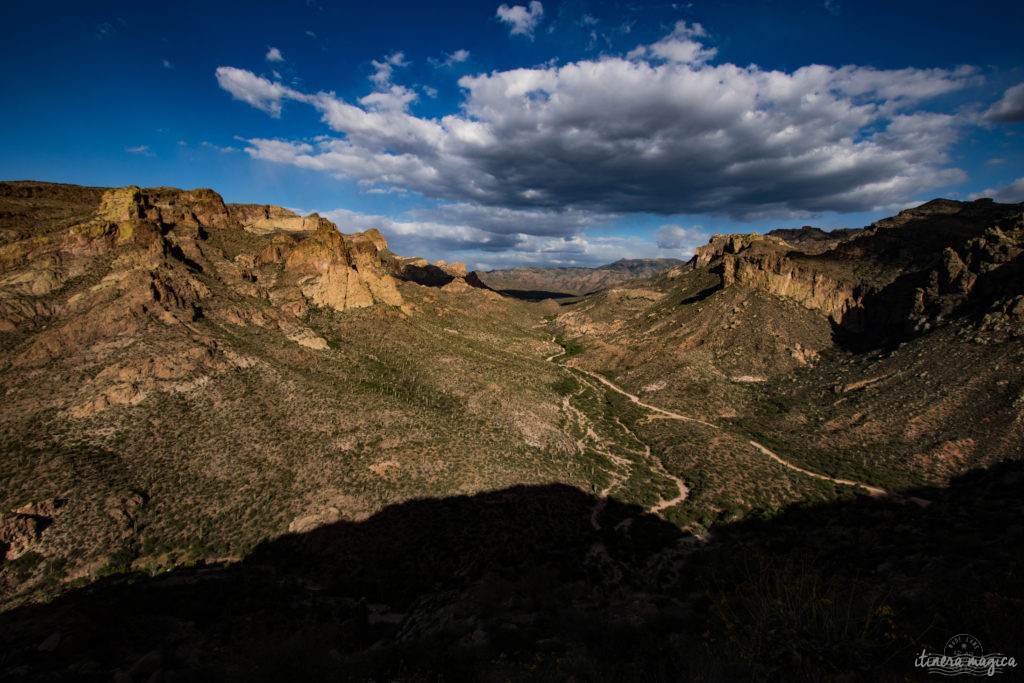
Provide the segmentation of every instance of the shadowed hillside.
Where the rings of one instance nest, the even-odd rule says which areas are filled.
[[[914,491],[932,502],[928,507],[869,499],[793,509],[771,520],[753,520],[722,526],[708,546],[636,507],[607,500],[595,529],[590,517],[599,500],[565,486],[521,487],[466,497],[412,501],[385,509],[362,523],[339,522],[263,544],[238,564],[177,569],[154,577],[140,574],[102,580],[44,605],[23,607],[0,616],[0,671],[7,680],[38,680],[53,676],[95,680],[163,680],[280,680],[301,672],[305,680],[655,680],[918,680],[912,664],[921,647],[939,648],[952,633],[971,632],[991,651],[1014,652],[1024,634],[1016,617],[1024,594],[1014,570],[1024,558],[1024,528],[1018,522],[1024,499],[1024,469],[1017,463],[958,479],[949,488]]]

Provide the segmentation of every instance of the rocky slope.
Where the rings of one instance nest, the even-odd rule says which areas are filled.
[[[907,680],[914,656],[964,630],[1007,652],[1020,642],[1019,605],[1021,462],[1024,440],[1024,352],[1021,323],[1023,206],[938,200],[860,230],[827,233],[811,228],[714,237],[692,260],[648,279],[625,281],[552,311],[495,292],[461,265],[397,256],[377,231],[343,235],[328,221],[271,206],[226,204],[211,190],[94,187],[0,182],[0,670],[10,680],[280,680],[284,678],[382,680]]]
[[[773,232],[767,235],[716,235],[690,262],[648,282],[604,292],[560,315],[556,322],[561,334],[585,349],[576,362],[593,369],[612,370],[617,381],[648,396],[703,417],[727,419],[818,469],[897,484],[941,481],[972,467],[1019,455],[1024,436],[1021,428],[1024,382],[1019,365],[1024,334],[1024,220],[1021,205],[936,200],[864,228],[832,235],[811,229]]]
[[[564,295],[582,295],[615,286],[632,279],[651,277],[683,262],[676,259],[622,259],[613,263],[593,268],[567,267],[524,267],[478,272],[479,279],[495,290],[508,290],[525,293],[535,292],[535,299],[545,294]]]
[[[541,360],[550,343],[524,305],[487,290],[460,266],[394,255],[376,230],[347,235],[319,216],[300,217],[278,207],[226,204],[211,190],[131,187],[108,189],[24,182],[0,184],[0,380],[5,403],[0,418],[0,551],[30,569],[17,572],[0,563],[4,600],[31,590],[49,591],[124,564],[173,566],[187,558],[237,556],[269,536],[335,519],[358,517],[409,497],[544,479],[567,462],[537,458],[542,450],[579,457],[560,427],[559,397],[549,387],[558,371]],[[561,477],[583,485],[581,469]],[[495,461],[490,454],[500,447],[507,457]]]
[[[865,343],[894,343],[952,317],[971,312],[991,315],[988,324],[1019,334],[1016,306],[1024,304],[1014,284],[1021,271],[1020,256],[1024,239],[1020,205],[1000,205],[986,199],[967,204],[950,200],[935,200],[857,231],[847,230],[835,235],[806,228],[800,231],[774,231],[765,236],[751,235],[715,236],[708,245],[698,249],[692,264],[696,268],[718,265],[724,287],[735,283],[797,302],[806,308],[819,311],[849,336]]]

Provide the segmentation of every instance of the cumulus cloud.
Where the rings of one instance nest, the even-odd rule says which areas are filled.
[[[345,209],[323,211],[321,215],[336,223],[342,232],[362,231],[372,228],[378,229],[388,237],[390,247],[399,253],[420,254],[444,253],[469,248],[504,248],[514,243],[514,239],[503,239],[501,245],[492,245],[492,236],[486,231],[462,224],[449,224],[428,220],[397,220],[388,216],[365,214]]]
[[[471,269],[488,269],[526,265],[576,266],[592,267],[621,259],[666,256],[664,250],[656,244],[638,237],[588,237],[583,231],[595,222],[579,215],[559,215],[555,212],[518,212],[503,210],[489,216],[486,207],[463,205],[449,205],[437,209],[412,211],[397,219],[388,216],[364,214],[344,209],[324,211],[320,214],[336,223],[344,233],[376,228],[387,237],[391,249],[397,253],[419,255],[432,260],[440,258],[465,260]],[[672,252],[670,256],[690,256],[692,249]]]
[[[655,242],[659,248],[669,250],[689,250],[692,254],[693,248],[707,241],[706,237],[701,231],[701,226],[695,226],[691,228],[684,228],[675,224],[666,224],[659,228],[655,236]]]
[[[702,26],[680,22],[666,38],[627,55],[464,76],[458,82],[465,94],[458,112],[439,118],[418,117],[408,111],[415,93],[390,83],[393,68],[406,63],[401,52],[374,63],[377,91],[353,103],[329,93],[306,94],[231,66],[217,69],[218,83],[236,98],[279,117],[283,99],[305,102],[320,111],[324,123],[338,134],[314,141],[251,139],[246,151],[255,158],[295,165],[361,181],[367,189],[403,189],[458,203],[519,210],[570,210],[583,212],[715,215],[742,219],[807,217],[824,211],[846,212],[876,210],[906,203],[917,193],[964,180],[964,173],[951,165],[948,151],[971,119],[966,115],[923,111],[917,106],[929,98],[973,85],[979,77],[975,68],[882,70],[870,67],[809,65],[789,72],[709,62],[715,53],[700,42],[707,35]]]
[[[459,202],[442,205],[428,209],[415,209],[408,212],[410,217],[444,223],[470,225],[494,235],[505,235],[526,234],[540,236],[578,236],[588,229],[606,224],[618,216],[571,209],[521,210]]]
[[[579,235],[570,237],[545,237],[527,236],[513,247],[505,251],[493,253],[467,253],[459,256],[474,268],[485,270],[526,265],[594,267],[623,259],[665,257],[689,257],[693,252],[674,252],[666,254],[652,242],[636,237],[593,237]]]
[[[375,110],[404,110],[408,108],[409,103],[416,100],[418,96],[415,92],[403,86],[397,85],[391,85],[386,88],[369,94],[359,99],[359,103],[368,108]]]
[[[713,59],[717,52],[716,48],[707,48],[696,39],[707,37],[707,33],[699,22],[689,25],[684,21],[679,21],[670,35],[649,46],[639,46],[628,53],[627,57],[635,59],[646,57],[657,59],[662,59],[683,64],[699,64]]]
[[[393,76],[394,68],[408,66],[409,62],[405,60],[404,52],[399,51],[393,53],[380,61],[376,60],[371,60],[374,71],[369,78],[376,86],[383,87],[390,84]]]
[[[276,47],[270,47],[267,52],[265,56],[266,61],[271,62],[281,62],[285,61],[280,50]]]
[[[969,199],[973,200],[983,197],[991,198],[998,202],[1009,203],[1017,203],[1024,202],[1024,177],[1020,177],[1005,187],[999,188],[991,188],[969,195]]]
[[[543,4],[537,0],[532,0],[528,8],[521,5],[510,6],[503,4],[496,10],[496,16],[510,27],[510,35],[524,35],[532,39],[534,30],[543,15]]]
[[[276,118],[280,117],[283,99],[289,99],[301,101],[310,101],[309,97],[295,90],[289,88],[281,84],[256,75],[249,71],[232,67],[218,67],[215,73],[219,86],[230,93],[233,97],[265,112]]]
[[[1024,82],[1008,89],[1002,98],[986,111],[985,117],[992,121],[1004,123],[1011,123],[1024,122]]]

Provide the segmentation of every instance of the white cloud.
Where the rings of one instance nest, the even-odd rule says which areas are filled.
[[[1011,123],[1024,122],[1024,82],[1009,88],[1001,99],[986,111],[985,117],[990,120],[1003,123]]]
[[[444,204],[428,209],[414,209],[407,213],[412,218],[439,222],[471,225],[494,235],[506,235],[526,234],[538,236],[572,236],[581,235],[588,229],[606,224],[618,216],[571,209],[525,210],[483,206],[476,204],[461,202]]]
[[[377,87],[384,87],[390,85],[395,67],[405,67],[410,63],[405,60],[404,52],[399,51],[391,54],[382,61],[371,60],[374,71],[369,78]]]
[[[265,56],[266,61],[271,62],[281,62],[285,61],[280,50],[276,47],[270,47],[267,52]]]
[[[453,66],[454,64],[466,62],[470,56],[470,52],[465,49],[459,49],[447,55],[446,54],[444,59],[440,61],[436,60],[432,61],[436,65],[448,67]]]
[[[1019,203],[1024,202],[1024,177],[1020,177],[1005,187],[999,188],[990,188],[969,195],[969,199],[973,200],[983,197],[993,198],[996,202],[1011,203]]]
[[[655,236],[655,242],[659,248],[667,250],[687,250],[692,254],[694,248],[706,242],[707,238],[700,225],[689,228],[684,228],[675,224],[666,224],[659,228]]]
[[[247,103],[267,113],[276,118],[280,116],[283,99],[288,99],[309,102],[310,98],[299,92],[277,83],[256,75],[249,71],[232,67],[218,67],[215,73],[219,85],[236,99]]]
[[[374,92],[360,98],[359,103],[373,110],[391,110],[402,111],[407,109],[410,102],[415,101],[418,97],[415,92],[403,86],[397,85],[391,85],[386,89]]]
[[[696,39],[708,36],[701,24],[697,23],[688,26],[686,21],[679,21],[670,35],[659,41],[649,46],[639,46],[626,55],[630,58],[638,59],[646,56],[651,58],[662,59],[683,64],[698,64],[712,60],[718,51],[714,48],[705,48],[703,44]]]
[[[532,39],[534,30],[543,15],[543,4],[537,0],[532,0],[528,8],[521,5],[510,6],[503,4],[497,9],[496,16],[503,22],[510,26],[510,35],[525,35]]]
[[[513,267],[521,265],[593,267],[624,259],[669,257],[678,258],[689,258],[693,254],[692,250],[675,250],[667,252],[651,242],[638,237],[590,237],[582,235],[570,237],[531,237],[523,240],[514,247],[502,252],[492,253],[477,253],[469,252],[460,254],[460,259],[466,261],[471,268],[486,270]]]
[[[126,147],[125,151],[129,153],[149,157],[156,157],[155,153],[151,151],[147,145],[140,145],[133,147]]]
[[[571,210],[602,213],[709,214],[743,219],[807,217],[825,211],[847,212],[877,210],[909,201],[921,192],[964,180],[963,172],[952,166],[948,151],[972,117],[917,110],[926,99],[972,85],[978,78],[975,68],[882,70],[870,67],[809,65],[790,72],[708,63],[714,51],[703,46],[704,28],[679,22],[669,36],[624,58],[612,57],[460,77],[465,96],[458,112],[439,118],[416,117],[407,110],[416,97],[412,90],[390,84],[393,67],[406,64],[402,52],[374,62],[376,91],[352,104],[330,93],[306,94],[231,66],[217,69],[218,82],[235,97],[278,117],[284,98],[307,103],[319,110],[326,125],[339,134],[315,143],[251,138],[247,151],[251,156],[356,179],[368,190],[399,188],[450,201],[511,209]]]

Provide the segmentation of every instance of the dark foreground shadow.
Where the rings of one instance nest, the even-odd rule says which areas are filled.
[[[791,509],[771,519],[752,519],[719,527],[707,545],[637,508],[608,499],[595,530],[590,521],[596,498],[565,486],[518,487],[469,497],[414,501],[390,507],[360,523],[339,523],[264,543],[240,564],[181,569],[153,577],[140,574],[105,579],[71,592],[49,604],[28,606],[0,615],[0,676],[5,680],[233,681],[324,680],[708,680],[917,680],[912,661],[922,647],[942,649],[947,636],[967,631],[987,647],[1024,658],[1019,620],[1022,594],[1024,467],[1008,464],[959,479],[951,488],[916,492],[934,502],[928,507],[867,498]]]

